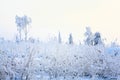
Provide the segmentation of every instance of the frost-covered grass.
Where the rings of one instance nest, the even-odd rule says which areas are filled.
[[[114,79],[115,80],[119,80],[120,72],[120,65],[119,60],[120,62],[120,55],[119,57],[120,52],[120,48],[119,47],[113,48],[115,47],[108,47],[101,45],[92,46],[84,45],[79,45],[71,44],[73,45],[65,44],[59,44],[56,42],[47,42],[49,43],[37,42],[33,43],[29,42],[22,42],[18,43],[5,41],[3,42],[1,42],[0,49],[0,79],[3,80],[98,80],[96,79],[105,80],[112,80],[113,77]]]

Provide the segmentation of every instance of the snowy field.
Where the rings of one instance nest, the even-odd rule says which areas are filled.
[[[18,43],[10,41],[1,41],[0,44],[0,69],[0,80],[119,80],[120,78],[120,47],[118,46],[105,46],[101,45],[91,46],[80,44],[82,45],[68,44],[60,44],[56,42],[45,42],[47,43],[39,42],[33,42],[35,43],[29,42],[22,42]]]

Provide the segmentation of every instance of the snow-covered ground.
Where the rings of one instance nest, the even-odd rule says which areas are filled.
[[[119,64],[120,58],[120,47],[118,46],[109,46],[109,47],[102,45],[91,46],[80,44],[82,45],[68,44],[60,44],[56,42],[45,42],[47,43],[39,42],[33,42],[35,43],[27,42],[23,42],[17,43],[10,41],[1,41],[0,44],[0,80],[119,80],[120,78],[120,62]]]

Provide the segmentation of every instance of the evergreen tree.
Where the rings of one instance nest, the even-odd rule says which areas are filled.
[[[62,41],[60,32],[59,31],[58,38],[58,42],[61,43]]]
[[[94,36],[94,45],[101,44],[102,44],[101,36],[99,32],[96,32]]]
[[[71,32],[69,35],[69,44],[73,44],[73,38]]]

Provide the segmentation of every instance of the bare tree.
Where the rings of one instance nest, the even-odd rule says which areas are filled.
[[[15,19],[16,19],[15,23],[17,24],[17,29],[19,33],[19,38],[21,41],[21,34],[22,30],[24,30],[25,38],[25,42],[27,40],[28,34],[28,30],[27,26],[32,22],[30,17],[28,17],[25,15],[22,17],[20,17],[16,15]]]

